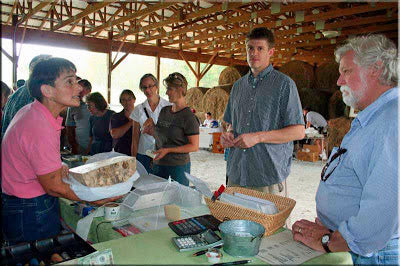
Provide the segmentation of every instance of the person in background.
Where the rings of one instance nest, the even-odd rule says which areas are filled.
[[[212,117],[212,116],[211,112],[207,112],[205,115],[205,119],[206,118],[203,123],[204,128],[205,127],[207,127],[211,128],[214,121],[215,121]]]
[[[113,114],[111,118],[111,128],[110,133],[114,141],[114,151],[125,154],[131,157],[132,133],[132,120],[130,116],[134,109],[136,98],[134,94],[131,90],[123,90],[121,94],[119,99],[123,109],[121,112]]]
[[[23,79],[19,79],[18,81],[17,79],[16,88],[18,89],[23,86],[25,85],[26,81]]]
[[[87,107],[91,115],[89,119],[89,143],[88,147],[87,154],[92,155],[99,153],[106,152],[110,152],[112,149],[113,140],[110,133],[110,123],[111,117],[115,112],[108,109],[108,105],[106,101],[102,95],[97,92],[93,92],[95,93],[88,94],[86,98]]]
[[[139,162],[144,166],[149,173],[153,173],[152,166],[152,158],[146,155],[146,150],[153,151],[155,148],[155,141],[153,136],[142,131],[147,124],[156,124],[158,120],[158,117],[162,108],[171,104],[171,103],[159,96],[159,81],[151,74],[146,74],[141,77],[139,84],[140,90],[143,92],[147,99],[142,103],[136,106],[130,117],[133,122],[131,155],[136,157]]]
[[[63,58],[50,58],[38,62],[31,71],[28,83],[30,94],[35,98],[34,102],[22,107],[12,120],[4,136],[1,149],[2,155],[1,165],[2,207],[2,231],[4,239],[10,245],[52,237],[60,233],[60,226],[58,196],[76,201],[81,200],[62,179],[68,175],[68,167],[62,166],[60,151],[60,134],[62,120],[58,113],[70,106],[79,106],[80,102],[79,94],[82,88],[76,82],[76,69],[73,63]],[[118,197],[92,202],[101,205],[109,201],[113,201],[120,197]]]
[[[246,42],[247,60],[251,71],[236,82],[233,86],[224,115],[224,121],[232,125],[232,131],[222,133],[221,140],[224,148],[230,148],[229,156],[227,164],[228,186],[240,186],[261,191],[266,193],[277,194],[287,196],[286,179],[290,172],[294,140],[303,139],[305,130],[300,101],[296,86],[293,80],[273,68],[270,59],[274,53],[274,37],[272,32],[266,28],[255,28],[247,35]]]
[[[21,87],[11,95],[5,106],[3,110],[3,114],[1,132],[1,136],[3,137],[11,121],[17,112],[24,106],[34,101],[34,98],[30,94],[26,84]],[[47,59],[51,57],[51,55],[42,54],[34,57],[31,61],[29,65],[29,72],[31,73],[35,64],[39,62],[40,60]]]
[[[323,116],[316,112],[312,111],[311,112],[309,107],[303,107],[303,115],[305,116],[306,128],[314,127],[320,134],[325,134],[328,126],[327,122]],[[326,151],[323,149],[324,145],[324,140],[316,139],[315,142],[319,149],[319,155],[322,160],[326,160],[327,158]]]
[[[86,105],[83,100],[85,96],[89,94],[92,88],[91,84],[88,80],[84,79],[79,79],[78,84],[83,88],[79,95],[80,99],[80,107],[69,107],[67,110],[66,126],[68,142],[71,148],[72,154],[78,154],[85,155],[88,149],[89,141],[89,130],[90,132],[89,124],[89,120],[90,114],[88,109]]]
[[[335,52],[340,74],[337,84],[341,89],[344,103],[360,111],[352,122],[350,130],[343,139],[339,148],[334,148],[326,165],[321,174],[321,179],[316,196],[317,217],[315,221],[299,220],[292,225],[293,240],[299,241],[316,250],[323,252],[350,252],[354,265],[399,265],[399,138],[399,119],[398,56],[396,45],[384,35],[369,35],[351,38],[342,46],[338,47]]]
[[[156,125],[152,124],[144,128],[144,132],[148,132],[154,136],[156,141],[156,148],[153,169],[155,175],[168,179],[169,177],[183,185],[189,186],[189,182],[185,175],[185,172],[190,173],[190,152],[198,151],[199,147],[199,121],[187,105],[185,98],[188,83],[185,77],[178,72],[174,72],[164,79],[164,84],[167,89],[167,93],[169,100],[173,105],[164,107],[161,111]]]
[[[3,109],[6,104],[9,97],[11,93],[11,89],[7,86],[7,84],[2,81],[1,82],[1,102],[0,119],[0,123],[1,121],[2,113]]]

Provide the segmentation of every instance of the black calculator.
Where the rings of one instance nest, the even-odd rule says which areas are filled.
[[[209,229],[199,234],[185,236],[175,237],[171,238],[173,242],[180,252],[187,251],[191,251],[201,249],[205,249],[217,246],[223,244],[223,240],[213,231]]]
[[[168,224],[171,229],[178,235],[180,236],[193,235],[198,234],[207,230],[207,229],[211,229],[213,231],[218,231],[218,227],[221,222],[211,215],[201,215],[203,216],[194,217],[171,222]]]

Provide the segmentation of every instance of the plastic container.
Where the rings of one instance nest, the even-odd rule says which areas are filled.
[[[239,257],[249,257],[257,255],[259,251],[259,247],[263,236],[265,232],[265,228],[261,224],[248,220],[232,220],[221,223],[219,227],[221,234],[221,236],[224,242],[223,248],[225,252],[232,256]]]

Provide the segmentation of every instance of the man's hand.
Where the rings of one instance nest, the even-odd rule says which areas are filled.
[[[316,218],[315,223],[304,219],[297,221],[293,224],[292,229],[293,239],[296,241],[301,242],[307,246],[315,250],[320,251],[326,253],[321,243],[322,236],[330,233],[329,229],[322,224],[318,218]]]
[[[259,139],[256,133],[244,133],[246,134],[242,134],[233,140],[234,147],[243,148],[241,149],[253,147],[255,145],[259,143]]]
[[[221,143],[224,148],[229,148],[234,146],[233,139],[234,141],[234,136],[232,132],[225,132],[221,134],[221,138],[220,139]]]
[[[156,157],[154,158],[155,162],[157,160],[163,159],[162,158],[169,153],[169,149],[167,148],[162,148],[153,152],[155,153],[153,154],[156,154]]]

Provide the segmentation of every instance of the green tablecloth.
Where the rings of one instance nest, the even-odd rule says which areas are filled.
[[[174,232],[168,228],[147,232],[127,237],[123,237],[118,233],[112,229],[111,223],[104,223],[104,217],[99,217],[94,219],[89,232],[88,240],[96,244],[93,245],[97,250],[112,249],[115,264],[168,264],[172,265],[183,264],[210,264],[205,256],[192,257],[193,252],[179,252],[173,244],[171,238],[176,236]],[[324,254],[305,263],[306,264],[352,264],[351,256],[348,252],[338,253]],[[74,213],[74,207],[70,205],[72,202],[65,199],[60,199],[60,206],[61,216],[66,223],[74,230],[80,217]],[[227,262],[241,260],[247,258],[236,258],[229,255],[222,251],[223,255],[221,262]],[[266,264],[264,261],[251,256],[252,264]],[[98,238],[96,234],[96,227],[98,230]],[[97,243],[98,240],[107,242]]]

